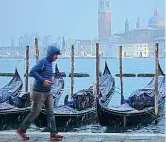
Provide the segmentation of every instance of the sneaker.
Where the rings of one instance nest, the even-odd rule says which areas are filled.
[[[23,139],[21,140],[29,140],[29,137],[25,134],[27,133],[22,132],[22,130],[21,129],[17,129],[16,133]]]
[[[52,135],[50,135],[50,141],[56,141],[64,139],[63,138],[63,136],[56,134]]]

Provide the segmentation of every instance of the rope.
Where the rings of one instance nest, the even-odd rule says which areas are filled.
[[[116,87],[114,88],[121,90],[120,88]]]
[[[152,113],[151,115],[150,111],[147,111],[146,114],[150,114],[152,117],[156,119],[156,118]]]
[[[121,95],[121,93],[117,91],[114,92],[119,93],[117,94]],[[114,87],[117,89],[119,88]],[[122,94],[125,95],[125,93]],[[126,95],[127,95],[127,94],[126,93]]]

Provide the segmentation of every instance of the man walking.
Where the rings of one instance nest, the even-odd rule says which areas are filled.
[[[17,134],[24,140],[28,140],[29,138],[26,134],[26,130],[28,129],[32,122],[39,114],[41,110],[42,105],[45,104],[45,106],[47,113],[48,128],[50,129],[50,140],[60,140],[64,137],[60,135],[59,136],[56,129],[55,118],[53,114],[53,95],[49,92],[51,91],[52,77],[53,70],[52,67],[52,62],[58,59],[58,55],[60,55],[60,50],[55,46],[49,46],[48,48],[47,55],[46,57],[40,60],[39,61],[31,70],[30,73],[31,76],[35,78],[32,94],[32,106],[31,111],[27,116],[17,131]]]

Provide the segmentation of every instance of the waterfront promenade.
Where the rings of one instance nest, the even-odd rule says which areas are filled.
[[[132,134],[114,133],[71,133],[65,132],[67,133],[59,133],[62,134],[64,137],[63,142],[165,142],[166,135],[164,134]],[[28,136],[30,136],[30,140],[25,141],[27,142],[48,142],[49,140],[49,133],[47,132],[27,132]],[[22,140],[17,136],[15,132],[0,132],[0,142],[21,142]]]

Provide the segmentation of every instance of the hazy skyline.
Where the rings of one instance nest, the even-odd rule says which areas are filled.
[[[55,37],[62,36],[66,37],[70,37],[80,39],[90,39],[91,37],[96,38],[98,37],[98,0],[36,0],[29,0],[25,1],[21,0],[0,0],[0,20],[1,18],[0,27],[0,45],[4,44],[5,45],[10,45],[11,39],[18,40],[18,38],[26,33],[32,34],[37,32],[41,36],[51,35]],[[139,17],[141,23],[141,27],[147,27],[147,24],[150,17],[152,17],[157,5],[158,11],[160,16],[165,19],[165,0],[110,0],[111,4],[111,8],[112,24],[111,26],[112,30],[112,34],[120,31],[124,31],[124,22],[127,17],[131,28],[135,28],[136,22]]]

